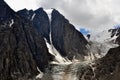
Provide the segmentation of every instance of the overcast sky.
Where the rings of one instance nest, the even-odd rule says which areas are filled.
[[[60,11],[60,13],[62,13],[71,23],[75,25],[77,29],[81,28],[85,28],[91,31],[98,31],[103,30],[103,29],[112,27],[119,24],[120,22],[120,0],[5,0],[11,7],[12,8],[16,11],[24,8],[31,9],[31,8],[35,10],[36,9],[39,7],[42,7],[46,9],[53,8],[54,8]]]

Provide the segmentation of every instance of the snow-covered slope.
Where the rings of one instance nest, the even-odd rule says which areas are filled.
[[[108,30],[104,30],[104,31],[96,33],[92,33],[91,36],[90,40],[93,41],[102,43],[111,41],[116,39],[118,37],[115,35],[112,37],[111,38],[112,32]],[[116,32],[116,34],[117,34],[117,33]]]
[[[119,36],[115,35],[118,33],[116,31],[116,34],[112,37],[111,38],[112,32],[111,30],[104,30],[104,31],[96,33],[91,33],[91,36],[89,41],[92,43],[91,46],[95,46],[98,50],[101,55],[103,56],[107,53],[110,48],[113,48],[118,46],[118,44],[115,44],[116,38]],[[91,50],[92,50],[92,49],[91,48]],[[94,50],[95,50],[95,49],[94,48]]]
[[[52,62],[50,63],[57,64],[70,64],[72,62],[66,58],[62,57],[60,54],[53,45],[54,44],[49,44],[45,38],[45,40],[46,44],[48,48],[49,53],[55,57],[55,60]]]

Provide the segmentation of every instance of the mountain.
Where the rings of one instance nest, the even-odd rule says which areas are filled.
[[[1,4],[0,5],[0,12],[1,10],[0,19],[0,64],[1,62],[0,69],[0,80],[118,80],[120,79],[119,75],[120,71],[119,65],[120,67],[120,46],[119,48],[120,40],[120,28],[111,29],[107,30],[94,34],[89,35],[90,39],[86,39],[81,32],[77,31],[73,25],[58,11],[55,9],[51,9],[47,10],[42,8],[40,8],[34,11],[25,9],[15,12],[3,1],[5,0],[0,0]]]
[[[43,38],[36,30],[30,22],[22,18],[15,12],[2,0],[0,0],[1,4],[0,5],[0,12],[1,10],[0,19],[0,58],[1,56],[0,61],[1,65],[0,66],[0,80],[19,80],[34,79],[39,73],[39,69],[44,72],[46,67],[47,67],[49,62],[51,61],[53,57],[49,54],[47,47]]]
[[[35,27],[40,34],[41,32],[41,35],[45,38],[46,38],[49,43],[50,44],[54,46],[57,51],[62,55],[60,56],[66,57],[71,60],[73,59],[73,57],[77,59],[81,59],[84,58],[85,54],[87,57],[87,51],[88,51],[86,47],[86,46],[88,43],[87,41],[81,33],[75,29],[75,27],[71,24],[69,22],[65,17],[56,10],[55,9],[47,10],[42,9],[44,8],[40,8],[34,11],[30,10],[28,10],[24,9],[20,11],[18,11],[18,14],[32,22]]]
[[[115,47],[117,48],[112,48],[108,51],[107,55],[97,61],[96,66],[96,78],[99,80],[119,80],[120,78],[120,47]]]

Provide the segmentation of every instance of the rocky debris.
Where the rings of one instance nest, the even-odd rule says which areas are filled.
[[[119,80],[120,78],[119,74],[120,68],[119,69],[120,63],[120,47],[116,47],[118,48],[113,48],[109,50],[106,56],[98,60],[96,64],[96,68],[95,72],[96,74],[96,78],[99,80]]]

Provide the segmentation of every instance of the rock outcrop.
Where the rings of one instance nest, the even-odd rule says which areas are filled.
[[[31,23],[27,20],[23,18],[22,18],[16,13],[2,0],[0,0],[1,4],[0,5],[0,12],[1,10],[0,19],[0,64],[1,62],[0,69],[0,80],[25,80],[32,79],[32,80],[39,74],[38,69],[39,69],[44,72],[46,67],[47,67],[51,59],[52,61],[52,57],[49,53],[47,47],[43,38],[36,30]]]
[[[120,72],[120,47],[116,47],[118,48],[113,48],[109,50],[106,56],[98,60],[96,64],[96,68],[95,72],[96,74],[96,78],[99,80],[119,80],[120,78],[120,74],[119,76]]]

